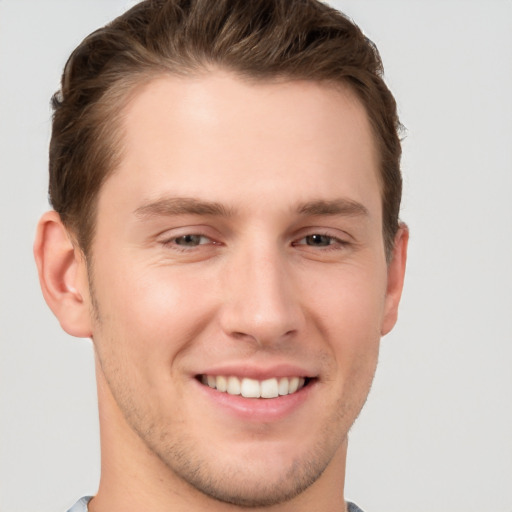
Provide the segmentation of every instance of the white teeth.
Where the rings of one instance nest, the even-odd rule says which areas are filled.
[[[243,378],[241,384],[241,395],[247,398],[259,398],[261,393],[260,392],[260,383],[256,380],[247,378]]]
[[[277,379],[271,378],[261,382],[261,398],[274,398],[279,396]]]
[[[226,392],[232,395],[241,395],[246,398],[274,398],[294,393],[305,386],[305,379],[301,377],[281,378],[272,378],[261,381],[255,379],[247,378],[240,379],[234,376],[221,376],[201,375],[201,382],[206,385],[221,392]]]
[[[287,395],[289,392],[289,379],[287,378],[281,378],[279,381],[278,387],[278,391],[279,395]]]
[[[227,378],[223,376],[218,376],[216,379],[216,388],[218,391],[225,392],[227,391]]]
[[[240,380],[236,377],[228,377],[227,382],[227,393],[233,395],[239,395],[241,390],[241,385]]]
[[[297,391],[299,383],[299,378],[297,377],[292,377],[289,381],[289,387],[288,391],[290,395],[291,394]]]

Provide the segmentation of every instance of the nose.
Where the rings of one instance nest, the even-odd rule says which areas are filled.
[[[299,295],[295,286],[293,269],[284,252],[277,247],[262,247],[241,251],[231,259],[225,273],[223,296],[224,300],[220,313],[220,320],[223,331],[231,338],[251,340],[259,345],[277,344],[296,335],[302,328],[304,321]]]

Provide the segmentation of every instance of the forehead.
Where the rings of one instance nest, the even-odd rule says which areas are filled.
[[[120,166],[107,181],[100,196],[121,194],[130,189],[132,200],[142,203],[166,195],[201,198],[237,206],[279,200],[283,203],[306,202],[314,198],[327,199],[349,195],[351,200],[374,203],[365,205],[369,210],[374,206],[380,210],[380,200],[377,156],[371,128],[364,107],[348,87],[308,81],[259,82],[243,80],[234,74],[219,71],[193,77],[166,76],[152,80],[137,89],[122,113],[122,156]]]

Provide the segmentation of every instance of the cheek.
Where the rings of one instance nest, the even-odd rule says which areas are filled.
[[[323,286],[309,287],[309,294],[305,304],[309,304],[308,315],[311,320],[310,325],[324,341],[324,347],[329,353],[334,364],[331,369],[331,376],[337,375],[344,383],[343,387],[355,385],[365,388],[369,387],[376,367],[380,342],[380,333],[384,310],[385,281],[385,272],[371,272],[369,265],[362,268],[345,268],[332,273],[316,283]]]
[[[160,361],[156,368],[166,361],[170,361],[194,336],[200,328],[211,309],[200,294],[201,290],[198,282],[181,272],[166,267],[138,266],[131,261],[129,265],[118,261],[115,267],[106,264],[95,272],[94,277],[96,301],[98,305],[100,321],[97,327],[97,342],[105,341],[110,345],[108,350],[122,355],[124,361],[133,360],[138,367],[154,365],[153,359]]]
[[[332,334],[339,333],[352,333],[351,338],[380,337],[380,328],[384,310],[386,282],[385,272],[372,271],[370,266],[360,267],[353,266],[341,268],[323,275],[316,275],[316,285],[311,287],[311,280],[307,280],[304,287],[305,293],[304,307],[310,309],[312,314],[321,320],[321,324]],[[305,285],[309,282],[309,286]]]

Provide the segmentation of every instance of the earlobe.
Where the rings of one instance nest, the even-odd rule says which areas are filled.
[[[40,283],[44,298],[66,332],[76,337],[91,337],[91,326],[88,283],[86,262],[82,252],[72,241],[57,212],[49,211],[42,216],[38,224],[34,248],[34,254],[38,271]]]
[[[386,292],[384,316],[381,329],[381,335],[383,336],[390,332],[397,320],[399,304],[403,288],[405,273],[409,235],[408,227],[402,222],[395,237],[392,258],[388,266],[387,287]]]

